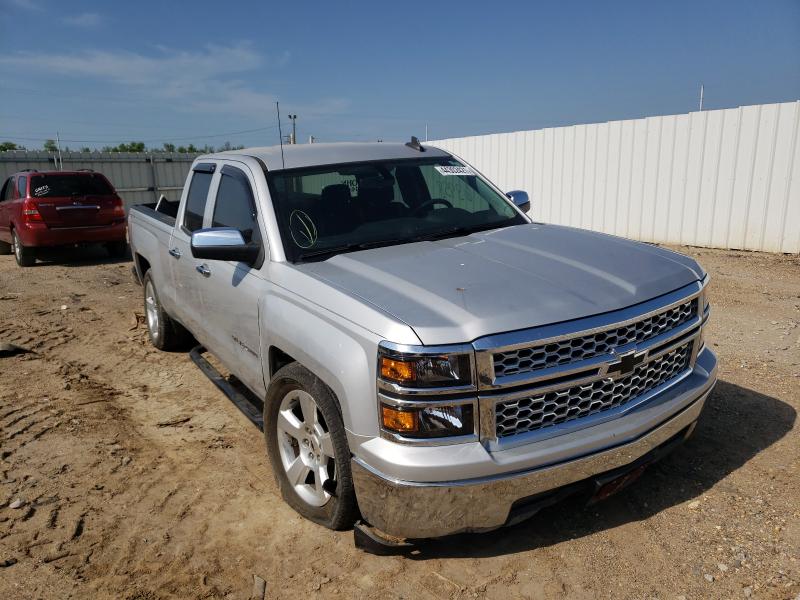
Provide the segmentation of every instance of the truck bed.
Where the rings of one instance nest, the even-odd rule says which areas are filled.
[[[174,228],[179,204],[178,202],[162,202],[160,203],[153,203],[141,204],[132,206],[130,210],[140,212],[144,215],[158,220]]]

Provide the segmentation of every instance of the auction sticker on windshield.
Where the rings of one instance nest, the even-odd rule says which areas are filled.
[[[448,176],[454,175],[459,176],[476,176],[476,174],[470,167],[464,166],[436,166],[434,167],[441,175]]]

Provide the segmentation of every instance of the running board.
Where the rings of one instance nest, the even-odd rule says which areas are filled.
[[[191,350],[189,355],[192,360],[198,367],[225,396],[254,424],[263,432],[263,415],[261,411],[246,395],[239,391],[221,375],[217,369],[201,355],[206,350],[202,345],[198,345]]]

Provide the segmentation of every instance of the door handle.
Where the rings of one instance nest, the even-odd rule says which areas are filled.
[[[196,265],[196,270],[202,275],[205,277],[209,277],[211,273],[211,271],[210,270],[206,264]]]
[[[177,247],[173,248],[172,248],[168,251],[170,255],[176,258],[180,258],[182,254],[179,249]]]

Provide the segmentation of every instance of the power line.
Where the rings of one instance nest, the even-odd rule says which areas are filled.
[[[99,139],[63,139],[60,141],[75,143],[108,143],[125,139],[131,139],[146,143],[157,142],[165,140],[175,141],[201,139],[230,136],[277,129],[277,125],[259,128],[214,134],[186,136],[170,136],[166,135],[155,138],[140,140],[135,139],[138,136],[117,136],[113,138]],[[45,141],[52,138],[35,138],[31,137],[17,136],[10,134],[4,134],[0,133],[0,138],[5,137],[9,137],[13,139],[29,141]]]

